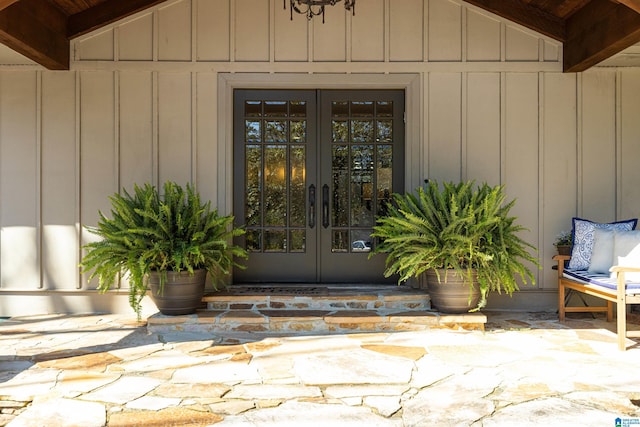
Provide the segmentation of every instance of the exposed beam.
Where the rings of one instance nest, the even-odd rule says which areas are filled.
[[[63,70],[69,69],[69,43],[65,35],[66,22],[65,15],[49,3],[41,0],[22,0],[9,5],[0,11],[0,42],[30,59],[50,69]],[[1,0],[0,6],[5,5],[12,0]]]
[[[472,4],[490,12],[519,24],[559,41],[564,41],[565,37],[565,29],[563,20],[540,9],[532,6],[520,0],[465,0],[467,3]]]
[[[0,10],[2,10],[10,6],[20,0],[0,0]]]
[[[68,20],[68,26],[67,35],[69,39],[77,37],[133,14],[160,3],[167,0],[113,0],[106,1],[83,11],[70,16]]]
[[[563,50],[563,67],[565,72],[578,72],[583,71],[640,41],[640,14],[626,6],[608,1],[593,1],[569,18],[566,26],[567,36]]]
[[[635,11],[639,13],[640,13],[640,0],[618,0],[618,2],[625,5]]]

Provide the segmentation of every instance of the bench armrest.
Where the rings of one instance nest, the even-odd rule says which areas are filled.
[[[612,272],[616,273],[625,272],[640,272],[640,266],[636,267],[626,266],[612,266],[609,271]]]
[[[557,268],[558,276],[561,277],[563,276],[563,272],[565,264],[565,262],[571,259],[571,255],[554,255],[552,259],[557,261]]]

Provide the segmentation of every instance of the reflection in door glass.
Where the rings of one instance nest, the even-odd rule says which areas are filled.
[[[245,152],[245,182],[246,186],[245,193],[245,224],[248,226],[261,226],[262,186],[262,151],[260,146],[256,145],[246,145]]]
[[[392,155],[393,125],[393,101],[333,101],[331,106],[332,180],[331,192],[332,204],[332,252],[367,253],[371,251],[374,243],[370,235],[375,222],[375,216],[383,212],[390,202],[393,185]]]
[[[377,215],[387,215],[387,208],[391,202],[392,186],[392,145],[377,145],[377,161],[376,174],[377,182],[376,193],[378,196]]]
[[[284,120],[275,120],[273,121],[266,121],[265,126],[265,136],[264,141],[267,143],[287,143],[287,122]]]
[[[345,253],[349,251],[349,245],[348,232],[344,231],[334,230],[332,233],[332,252],[345,252]]]
[[[337,189],[346,189],[349,185],[349,145],[334,144],[332,148],[332,188]],[[345,191],[334,191],[332,195],[332,204],[331,209],[332,215],[332,219],[331,223],[332,227],[349,227],[348,216],[349,208],[348,193]]]
[[[293,145],[290,149],[290,168],[289,172],[290,180],[290,185],[289,196],[290,204],[289,208],[290,214],[290,220],[289,225],[291,226],[304,228],[306,219],[305,211],[306,203],[305,197],[306,189],[306,175],[305,168],[306,154],[306,147],[301,145]]]
[[[374,170],[373,155],[373,145],[352,145],[351,154],[352,161],[350,183],[351,181],[351,210],[351,226],[362,226],[372,227],[374,222],[373,209],[373,174]]]
[[[286,175],[286,163],[287,149],[283,146],[267,146],[264,150],[265,155],[264,168],[264,194],[265,212],[264,217],[266,226],[285,226],[287,208]]]

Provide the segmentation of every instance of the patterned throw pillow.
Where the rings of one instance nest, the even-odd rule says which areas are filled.
[[[632,219],[610,223],[597,223],[589,220],[578,218],[573,218],[573,247],[571,257],[568,266],[569,269],[578,270],[587,270],[589,269],[593,248],[595,228],[619,231],[630,231],[636,228],[638,219]]]

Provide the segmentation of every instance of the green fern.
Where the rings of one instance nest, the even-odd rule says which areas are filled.
[[[161,290],[166,278],[166,271],[187,271],[192,274],[197,269],[207,269],[216,290],[235,266],[242,267],[235,259],[248,257],[246,251],[238,246],[232,244],[233,237],[243,234],[244,230],[233,227],[233,217],[219,215],[209,202],[203,203],[199,195],[189,183],[185,188],[171,181],[164,183],[162,197],[155,187],[149,184],[135,185],[132,194],[126,191],[110,196],[111,206],[111,219],[99,212],[98,226],[85,228],[102,239],[83,246],[87,251],[81,262],[82,272],[89,272],[89,280],[97,276],[100,292],[106,292],[116,283],[121,274],[129,277],[129,303],[140,318],[141,302],[147,292],[146,275],[152,271],[165,272],[161,277]]]
[[[516,200],[505,202],[504,186],[492,187],[485,183],[475,188],[474,181],[457,183],[445,182],[440,186],[437,181],[432,181],[424,188],[418,188],[415,193],[393,194],[394,202],[386,215],[378,218],[373,235],[380,241],[372,253],[387,253],[385,276],[399,275],[399,284],[428,270],[445,268],[458,270],[471,279],[472,269],[476,270],[481,293],[478,309],[484,306],[489,291],[505,292],[509,295],[519,289],[517,276],[525,283],[535,283],[535,277],[526,264],[539,265],[537,258],[531,255],[530,251],[536,252],[535,248],[519,236],[526,229],[516,224],[516,218],[508,215]]]

